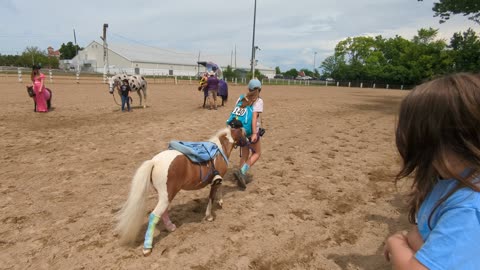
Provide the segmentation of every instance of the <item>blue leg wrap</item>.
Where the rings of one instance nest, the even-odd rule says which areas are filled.
[[[149,216],[149,221],[145,236],[144,245],[144,249],[152,249],[152,245],[154,232],[156,225],[158,222],[160,218],[152,213]]]

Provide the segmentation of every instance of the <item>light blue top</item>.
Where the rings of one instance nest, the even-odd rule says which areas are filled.
[[[430,214],[438,201],[456,186],[458,182],[454,179],[439,180],[422,204],[417,214],[417,225],[420,233],[424,241],[424,244],[415,256],[423,265],[429,269],[450,269],[475,270],[480,269],[480,255],[479,251],[480,243],[480,193],[476,192],[469,188],[463,188],[457,191],[438,207],[433,214],[430,223],[432,230],[428,227],[428,221]]]

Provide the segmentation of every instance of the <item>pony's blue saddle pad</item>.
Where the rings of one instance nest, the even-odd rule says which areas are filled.
[[[220,152],[228,165],[228,159],[222,150],[215,143],[211,142],[194,142],[174,141],[170,141],[168,149],[172,150],[176,150],[187,156],[192,162],[199,163],[203,163],[214,159]]]

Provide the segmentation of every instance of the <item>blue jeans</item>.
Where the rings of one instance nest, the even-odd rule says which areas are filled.
[[[130,107],[129,96],[125,96],[121,95],[122,107],[122,111],[126,110],[125,109],[125,104],[127,104],[128,111],[130,111]]]

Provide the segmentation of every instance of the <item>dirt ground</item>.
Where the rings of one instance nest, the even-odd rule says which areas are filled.
[[[131,178],[140,164],[166,148],[170,140],[204,141],[222,128],[237,97],[247,90],[245,86],[230,86],[230,100],[227,106],[213,112],[201,108],[202,94],[196,91],[196,85],[149,84],[148,109],[135,107],[132,113],[121,113],[108,91],[107,86],[99,83],[46,83],[54,92],[53,102],[54,110],[46,114],[33,113],[33,101],[28,97],[24,85],[11,78],[0,78],[0,163],[0,269],[333,269],[390,269],[382,257],[383,242],[387,236],[408,226],[405,212],[407,183],[400,183],[396,188],[393,181],[399,162],[394,142],[394,129],[399,102],[407,92],[403,91],[350,88],[264,85],[262,94],[265,104],[263,124],[267,131],[263,139],[261,158],[251,171],[254,180],[245,191],[238,191],[231,170],[226,177],[223,209],[213,208],[216,219],[212,222],[203,221],[209,189],[181,191],[173,201],[170,216],[179,229],[169,234],[161,223],[157,226],[152,256],[142,257],[143,229],[134,247],[121,246],[113,229],[115,225],[114,216],[126,199],[129,191]],[[151,210],[156,202],[153,190],[149,196],[147,210]],[[238,149],[232,153],[231,161],[236,167],[239,159]],[[138,104],[136,93],[134,103]]]

